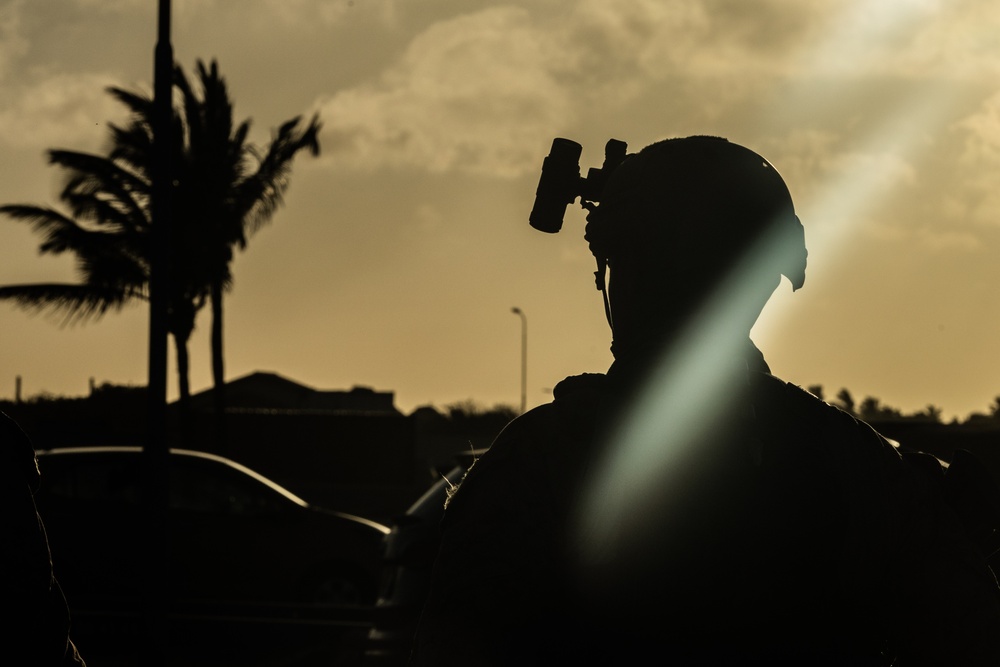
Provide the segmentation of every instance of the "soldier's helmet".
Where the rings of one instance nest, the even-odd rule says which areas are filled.
[[[789,190],[779,173],[765,158],[748,148],[719,137],[695,136],[659,141],[626,158],[609,179],[599,206],[588,217],[586,237],[595,256],[609,261],[613,277],[616,261],[637,263],[654,286],[658,276],[687,275],[693,286],[707,287],[716,283],[728,271],[752,261],[755,280],[772,281],[771,290],[784,274],[796,290],[804,284],[807,255],[802,225],[797,217]]]

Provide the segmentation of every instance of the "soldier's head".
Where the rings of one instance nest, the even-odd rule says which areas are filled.
[[[610,269],[609,292],[614,330],[614,351],[617,358],[671,336],[722,292],[731,296],[726,307],[734,311],[726,321],[735,323],[733,335],[746,336],[783,274],[797,290],[805,279],[806,252],[802,227],[795,214],[790,193],[777,171],[758,153],[718,137],[696,136],[656,142],[628,158],[612,173],[598,206],[588,217],[586,237],[595,255],[606,260]]]

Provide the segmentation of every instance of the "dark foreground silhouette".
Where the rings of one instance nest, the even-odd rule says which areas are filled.
[[[3,599],[7,612],[2,622],[7,655],[22,664],[41,667],[79,665],[84,663],[70,637],[70,615],[62,590],[54,575],[51,556],[43,522],[36,509],[33,496],[39,485],[39,473],[32,444],[20,427],[4,413],[0,413],[0,441],[3,500],[2,506],[4,547],[2,564]]]
[[[762,156],[722,138],[693,137],[660,142],[626,158],[621,142],[610,142],[604,169],[578,176],[579,147],[558,139],[544,165],[532,225],[557,232],[566,204],[579,196],[589,212],[586,237],[598,262],[598,288],[610,267],[606,304],[616,360],[607,373],[569,377],[556,387],[553,401],[514,420],[469,471],[445,511],[440,548],[411,659],[411,665],[671,664],[683,665],[1000,665],[1000,594],[987,561],[997,523],[990,481],[963,456],[946,475],[935,458],[903,455],[867,424],[772,375],[748,333],[783,274],[797,290],[805,281],[806,251],[802,227],[782,178]]]

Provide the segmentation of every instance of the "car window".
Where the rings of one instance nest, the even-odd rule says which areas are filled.
[[[171,497],[171,508],[176,510],[222,514],[272,514],[280,512],[285,504],[267,487],[229,467],[209,460],[190,458],[173,461],[170,475]]]
[[[141,460],[139,456],[101,455],[60,455],[44,457],[40,462],[44,500],[49,504],[69,508],[82,504],[99,504],[122,509],[138,507],[142,500]],[[278,514],[289,504],[271,489],[238,471],[218,462],[194,457],[176,456],[171,460],[170,479],[170,509],[181,511],[220,514]]]
[[[62,456],[44,458],[40,463],[44,493],[52,502],[78,502],[105,503],[124,506],[136,506],[140,501],[140,492],[137,478],[138,462],[129,460],[125,457],[102,457]]]

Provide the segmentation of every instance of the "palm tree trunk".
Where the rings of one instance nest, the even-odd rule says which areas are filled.
[[[213,396],[215,419],[215,431],[217,451],[228,456],[234,454],[229,449],[226,409],[227,405],[224,369],[223,342],[223,306],[222,285],[217,281],[212,283],[210,296],[212,315],[211,348],[213,383]]]
[[[178,416],[179,424],[180,442],[181,446],[191,446],[192,440],[189,371],[188,339],[190,334],[179,335],[174,332],[173,337],[175,345],[179,392],[179,412]]]

